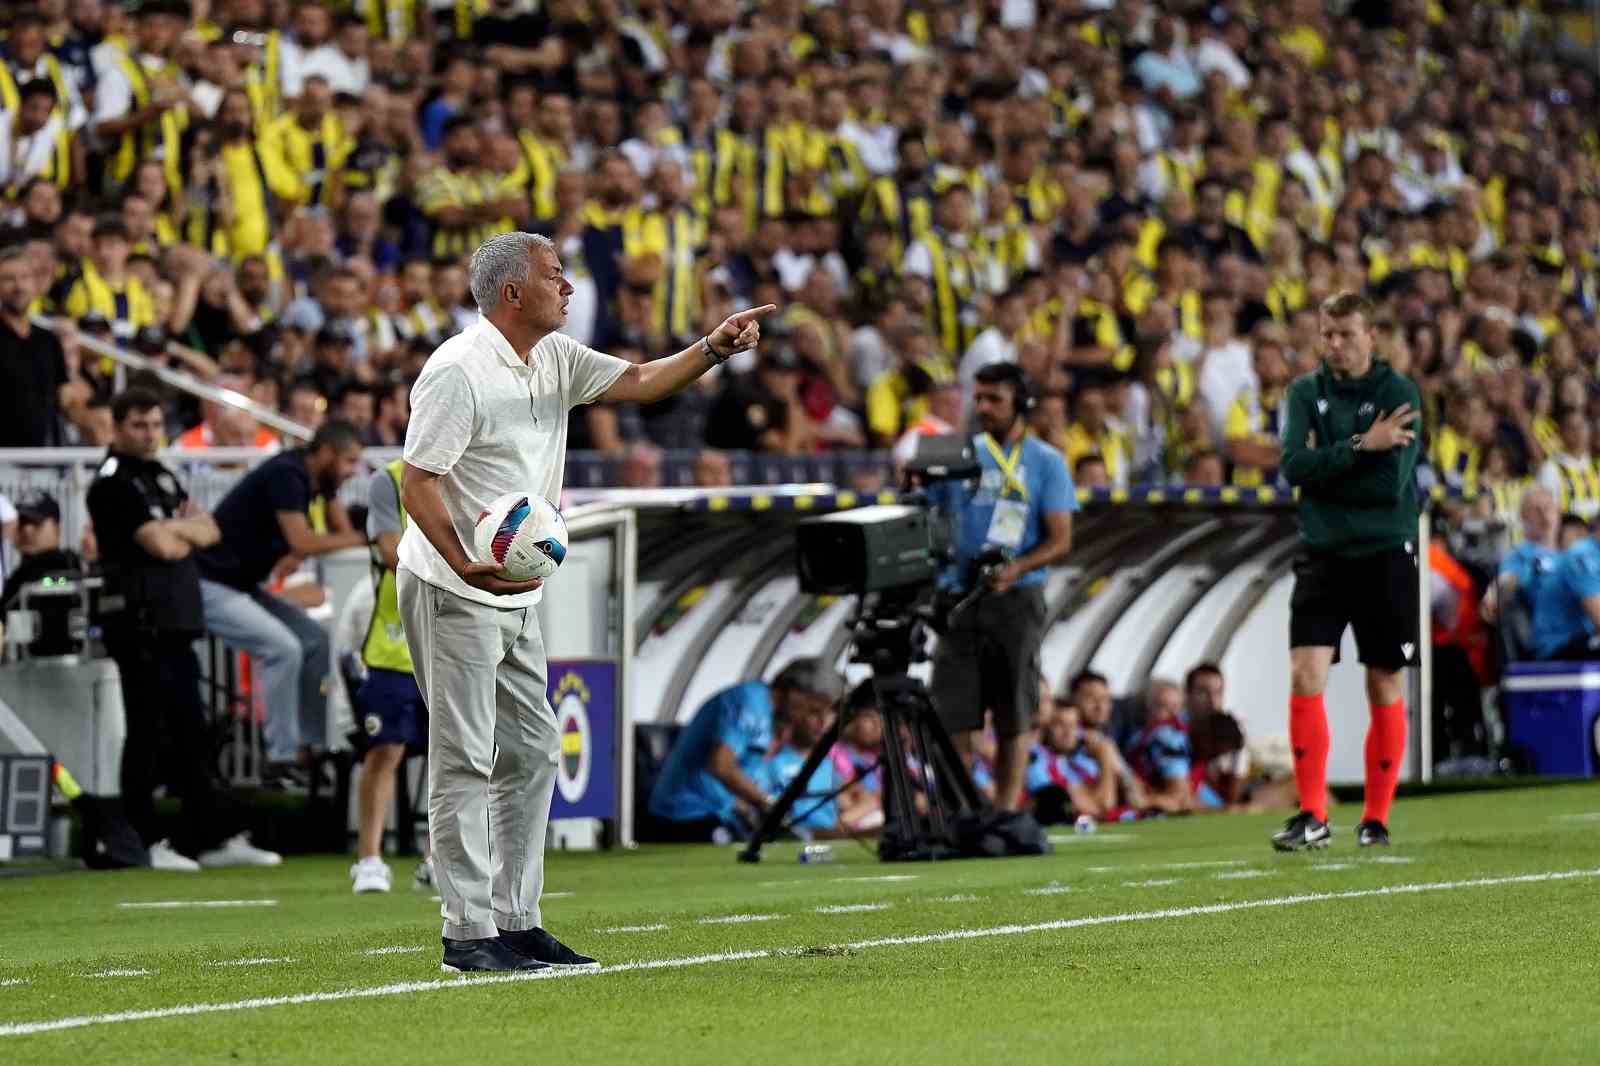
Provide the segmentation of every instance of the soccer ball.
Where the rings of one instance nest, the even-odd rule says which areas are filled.
[[[568,533],[563,518],[555,506],[544,497],[523,492],[501,495],[480,513],[475,523],[474,536],[476,554],[479,561],[497,563],[501,567],[498,576],[510,581],[523,581],[549,578],[561,564],[567,551]]]

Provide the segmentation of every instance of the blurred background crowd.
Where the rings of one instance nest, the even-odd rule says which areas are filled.
[[[1040,384],[1035,431],[1065,451],[1079,486],[1274,484],[1279,400],[1288,381],[1316,364],[1318,300],[1343,287],[1376,297],[1381,354],[1423,384],[1433,476],[1514,521],[1520,487],[1539,479],[1584,518],[1600,510],[1600,475],[1589,449],[1596,399],[1600,160],[1595,77],[1551,59],[1553,19],[1528,3],[1113,0],[769,0],[151,0],[126,8],[99,0],[47,0],[15,8],[0,53],[0,206],[3,302],[68,321],[60,360],[0,360],[0,447],[107,441],[114,367],[79,350],[78,333],[110,338],[249,396],[309,427],[337,414],[379,445],[403,440],[409,383],[436,344],[474,318],[463,261],[482,236],[520,226],[552,236],[575,287],[568,332],[599,348],[642,361],[684,348],[737,305],[776,302],[783,312],[771,343],[665,405],[589,408],[573,421],[571,447],[615,454],[627,484],[660,482],[660,450],[711,448],[800,454],[893,446],[961,424],[976,369],[1015,360]],[[169,391],[169,435],[185,447],[276,443],[248,414]]]

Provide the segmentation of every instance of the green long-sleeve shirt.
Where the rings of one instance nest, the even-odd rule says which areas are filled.
[[[1299,490],[1299,513],[1302,541],[1312,549],[1342,556],[1363,556],[1399,546],[1416,538],[1418,504],[1413,475],[1420,449],[1420,437],[1407,446],[1383,452],[1356,452],[1349,438],[1370,428],[1376,419],[1407,402],[1420,416],[1421,404],[1417,385],[1384,362],[1376,361],[1361,378],[1339,379],[1325,366],[1296,380],[1288,390],[1286,419],[1284,424],[1282,471],[1288,483]]]

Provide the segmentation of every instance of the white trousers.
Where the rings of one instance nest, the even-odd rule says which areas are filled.
[[[402,567],[398,573],[398,601],[417,682],[429,712],[429,825],[435,881],[440,895],[444,937],[461,940],[491,938],[498,930],[527,930],[541,925],[539,901],[543,885],[544,845],[560,750],[559,731],[547,695],[547,662],[535,608],[499,609],[474,602],[429,584]]]

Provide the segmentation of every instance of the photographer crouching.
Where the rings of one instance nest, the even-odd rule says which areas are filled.
[[[1075,490],[1062,453],[1027,432],[1027,416],[1034,402],[1027,374],[1013,364],[1001,363],[983,367],[976,375],[973,404],[980,431],[972,442],[982,474],[975,489],[969,483],[945,482],[930,488],[928,496],[954,523],[954,561],[938,579],[942,591],[960,600],[935,651],[931,695],[940,717],[964,758],[970,754],[975,733],[983,728],[985,710],[991,711],[999,742],[995,761],[996,807],[1007,812],[1020,809],[1030,744],[1029,727],[1038,696],[1039,654],[1046,623],[1044,588],[1047,567],[1062,560],[1071,548],[1071,515],[1077,508]]]

